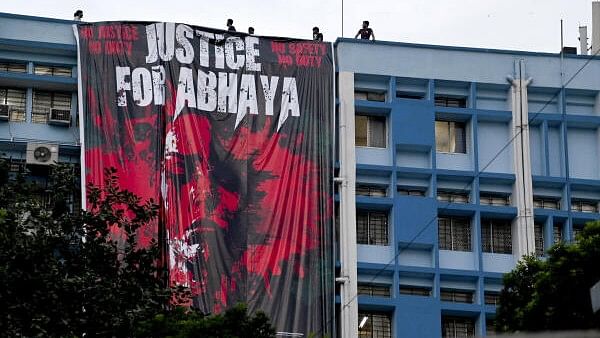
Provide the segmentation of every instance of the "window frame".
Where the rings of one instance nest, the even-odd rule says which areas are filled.
[[[358,338],[393,338],[392,321],[392,317],[390,313],[382,312],[358,310],[358,315]],[[360,324],[364,317],[367,317],[368,319],[362,328]],[[376,327],[380,328],[380,330],[375,330],[375,323],[380,324]],[[366,324],[370,324],[367,326]]]
[[[438,216],[438,246],[439,250],[459,251],[464,252],[473,252],[473,244],[472,223],[470,218],[466,217],[442,216]],[[440,229],[444,220],[449,222],[448,226],[450,227],[450,248],[446,248],[447,240],[442,242],[442,232]],[[468,237],[462,241],[469,244],[466,250],[461,246],[458,245],[460,242],[455,234],[462,233],[455,229],[459,227],[464,228],[466,224],[466,233]],[[459,221],[463,221],[460,224],[455,224]]]
[[[473,318],[467,317],[452,316],[448,316],[442,315],[441,322],[441,333],[443,338],[456,338],[471,337],[475,337],[475,328],[476,322]],[[458,332],[457,324],[464,325],[465,332]],[[445,328],[447,326],[453,332],[452,335],[447,335]],[[446,325],[451,323],[453,325]]]
[[[355,147],[367,148],[376,149],[387,149],[389,141],[388,132],[388,117],[384,115],[367,114],[359,112],[355,113]],[[371,119],[383,119],[384,133],[383,147],[375,146],[371,144],[371,131],[370,133],[371,127]],[[358,117],[367,117],[366,126],[366,145],[360,145],[356,142],[358,134],[356,131],[356,127],[357,121],[356,121]]]
[[[26,122],[27,108],[27,89],[22,88],[8,87],[0,87],[0,104],[10,106],[9,113],[9,122]],[[19,106],[9,103],[9,98],[10,98],[14,100],[19,99]],[[14,96],[17,91],[20,95],[20,97]],[[13,96],[8,96],[11,91]],[[17,116],[18,118],[14,117]]]
[[[358,209],[356,213],[356,221],[357,243],[359,245],[367,245],[386,246],[390,246],[390,220],[389,211],[369,210],[362,210]],[[382,231],[371,232],[372,223],[371,220],[373,214],[385,215],[385,232],[384,230],[385,241],[377,239],[378,238],[373,239],[373,234],[378,234]],[[363,231],[359,231],[359,217],[365,216],[363,215],[366,214],[366,229]],[[359,238],[364,232],[366,235],[366,243],[361,242],[363,238]],[[379,244],[384,242],[386,244]],[[375,224],[372,226],[376,226]]]
[[[435,145],[436,153],[449,154],[461,154],[465,155],[469,153],[468,141],[467,139],[468,131],[467,133],[468,123],[465,121],[459,121],[448,119],[440,118],[436,118],[434,127],[435,141]],[[441,122],[447,125],[447,127],[444,127],[448,141],[448,149],[441,149],[438,146],[438,126]],[[458,125],[462,126],[462,138],[464,143],[462,144],[464,151],[456,151],[457,147],[456,126]],[[452,150],[454,147],[454,151]]]
[[[509,220],[489,218],[482,218],[480,223],[482,240],[481,243],[481,249],[483,253],[502,254],[513,254],[513,247],[512,243],[513,239],[512,229],[512,225]],[[501,247],[499,245],[496,249],[494,238],[506,233],[499,233],[507,227],[510,238],[510,241],[502,240],[501,242],[505,244]],[[489,243],[489,251],[486,249]],[[487,231],[489,236],[485,236]],[[487,230],[483,229],[487,228]]]

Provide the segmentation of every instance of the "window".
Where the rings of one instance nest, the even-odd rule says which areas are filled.
[[[582,231],[583,230],[583,226],[579,227],[580,226],[573,226],[573,236],[572,240],[575,241],[577,241],[578,238],[577,238]]]
[[[1,62],[0,63],[0,71],[8,72],[25,73],[27,72],[27,68],[26,64],[22,63]]]
[[[386,118],[381,116],[356,115],[355,119],[356,127],[356,133],[355,138],[356,146],[384,148],[386,147]]]
[[[357,244],[378,245],[388,245],[388,214],[385,212],[363,211],[358,211],[356,216],[357,232]]]
[[[356,194],[361,196],[380,197],[386,197],[387,195],[387,187],[385,186],[380,185],[362,184],[357,184],[356,189]]]
[[[458,290],[440,289],[440,297],[441,301],[453,302],[466,303],[473,303],[473,291],[462,290]]]
[[[540,257],[544,255],[545,250],[544,245],[544,229],[543,224],[536,223],[535,225],[534,223],[534,230],[535,244],[536,256]]]
[[[597,213],[598,211],[598,202],[596,201],[580,199],[573,199],[571,202],[571,208],[574,212],[575,211],[590,213]]]
[[[446,202],[455,203],[468,203],[469,201],[469,193],[467,192],[462,191],[442,190],[438,190],[437,193],[437,200]]]
[[[358,283],[358,293],[359,295],[363,295],[375,297],[390,297],[390,289],[389,285],[366,284],[362,283]]]
[[[465,123],[459,122],[436,120],[435,123],[436,152],[455,153],[466,153],[466,130]]]
[[[553,227],[553,243],[556,244],[557,244],[563,241],[563,225],[561,224],[554,224]]]
[[[4,88],[0,88],[0,104],[9,106],[9,121],[20,122],[25,121],[25,113],[26,95],[26,91],[21,89]]]
[[[380,102],[384,102],[385,100],[385,92],[365,91],[355,91],[355,99],[358,100],[364,100]]]
[[[34,70],[34,74],[37,75],[63,76],[70,77],[72,76],[72,67],[49,66],[35,65]]]
[[[510,194],[496,193],[487,193],[481,192],[480,195],[480,204],[482,205],[499,206],[509,206],[510,204]]]
[[[38,91],[33,91],[33,98],[32,121],[34,123],[47,123],[48,121],[50,110],[55,109],[66,110],[70,111],[71,107],[71,93],[58,93]]]
[[[435,106],[449,107],[460,108],[466,108],[466,98],[461,98],[442,96],[436,96],[435,99]]]
[[[512,240],[511,225],[509,221],[488,219],[482,219],[481,225],[482,235],[482,240],[483,252],[494,253],[512,254]]]
[[[417,196],[424,197],[426,192],[425,189],[402,187],[397,187],[397,191],[400,195],[411,196]]]
[[[425,95],[422,93],[413,92],[397,91],[396,94],[396,98],[405,99],[421,100],[425,98]]]
[[[459,251],[471,251],[471,226],[469,218],[447,217],[438,217],[438,229],[439,249]]]
[[[358,318],[359,318],[358,333],[359,338],[392,338],[391,325],[391,316],[385,313],[365,312],[359,311]]]
[[[460,338],[475,337],[475,322],[473,319],[469,318],[460,317],[442,316],[442,337],[447,338]]]
[[[489,291],[485,291],[484,294],[484,301],[486,305],[492,305],[497,306],[499,303],[500,294],[497,292]]]
[[[486,319],[486,334],[487,336],[496,335],[495,322],[493,319]]]
[[[547,197],[542,197],[534,196],[533,201],[534,208],[537,208],[552,209],[556,210],[560,209],[560,200],[559,198]]]
[[[405,295],[424,296],[428,297],[431,296],[431,287],[420,286],[416,286],[400,285],[400,294]]]

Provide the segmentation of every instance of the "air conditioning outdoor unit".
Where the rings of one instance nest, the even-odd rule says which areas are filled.
[[[55,109],[53,108],[50,110],[49,123],[50,124],[66,126],[69,126],[71,121],[71,114],[70,110],[62,109]]]
[[[39,143],[27,143],[26,164],[45,165],[50,165],[55,164],[58,160],[58,152],[59,148],[57,144]]]
[[[5,104],[0,104],[0,121],[8,121],[9,119],[10,106]]]

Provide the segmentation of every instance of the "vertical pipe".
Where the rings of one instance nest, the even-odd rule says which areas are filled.
[[[354,117],[355,113],[354,102],[354,74],[350,72],[338,72],[338,85],[340,105],[339,110],[339,147],[340,175],[341,182],[340,189],[340,276],[337,280],[340,284],[340,295],[341,301],[340,314],[341,328],[340,337],[349,338],[355,338],[358,334],[357,272],[356,214],[355,190],[356,180],[355,133]]]

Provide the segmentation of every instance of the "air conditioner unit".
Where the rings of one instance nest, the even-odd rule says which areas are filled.
[[[71,121],[71,114],[70,110],[62,109],[54,109],[54,108],[50,110],[50,114],[48,123],[56,125],[69,126]]]
[[[0,121],[7,121],[9,120],[10,106],[5,104],[0,104]]]
[[[58,160],[58,152],[59,148],[57,144],[39,143],[27,143],[26,164],[45,165],[50,165],[55,164]]]

